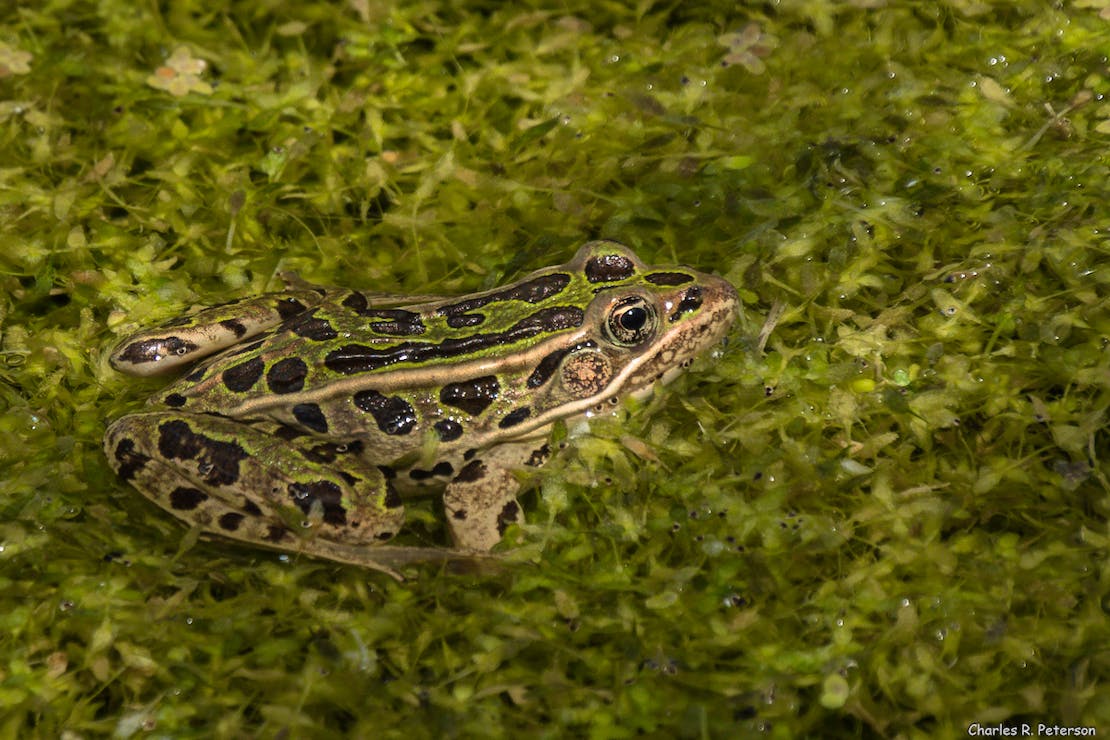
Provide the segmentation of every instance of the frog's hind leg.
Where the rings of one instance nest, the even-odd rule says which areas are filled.
[[[137,376],[150,376],[163,374],[244,341],[272,328],[320,303],[327,295],[326,288],[306,288],[268,294],[211,307],[125,338],[109,355],[110,364],[118,371]]]
[[[108,458],[120,476],[172,514],[211,533],[289,551],[325,556],[328,542],[363,548],[390,538],[399,530],[405,515],[399,498],[379,469],[361,459],[361,442],[339,444],[304,436],[296,430],[274,424],[263,429],[217,416],[167,412],[157,412],[124,417],[109,427],[104,440]]]
[[[187,524],[195,524],[208,533],[219,533],[230,538],[256,543],[268,543],[280,548],[282,543],[291,540],[292,530],[285,522],[262,516],[262,509],[245,497],[237,506],[227,498],[213,497],[197,487],[196,482],[177,468],[156,457],[145,454],[125,432],[119,431],[123,436],[107,441],[109,459],[121,478],[135,485],[152,501]]]

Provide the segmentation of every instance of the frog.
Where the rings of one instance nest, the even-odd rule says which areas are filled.
[[[552,432],[620,405],[627,397],[643,398],[681,373],[698,356],[721,344],[738,313],[738,293],[727,280],[686,266],[648,266],[627,246],[608,239],[584,243],[569,262],[535,271],[501,287],[459,296],[412,296],[319,286],[285,274],[285,289],[198,310],[123,339],[108,356],[114,370],[139,377],[185,373],[148,399],[147,408],[112,421],[103,437],[107,459],[120,478],[164,510],[202,534],[377,570],[401,579],[400,566],[433,559],[489,557],[509,526],[524,521],[518,498],[523,470],[540,466],[550,457]],[[438,493],[452,546],[429,547],[388,544],[404,524],[406,500]]]

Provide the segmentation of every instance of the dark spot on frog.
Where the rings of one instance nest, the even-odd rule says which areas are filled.
[[[520,507],[517,501],[514,500],[507,503],[498,515],[497,523],[497,527],[499,535],[503,535],[507,527],[520,521]]]
[[[570,348],[558,349],[547,355],[539,361],[527,381],[527,387],[532,388],[538,388],[546,383],[558,368],[565,357],[569,354],[583,349],[596,348],[597,344],[589,339]]]
[[[433,427],[442,442],[448,442],[456,440],[462,436],[463,430],[460,424],[451,420],[442,420],[435,423]]]
[[[264,538],[267,541],[273,543],[278,543],[285,539],[289,532],[287,528],[277,525],[270,525]]]
[[[307,433],[294,427],[286,425],[281,425],[273,431],[274,436],[287,441],[291,441],[301,437],[307,436]]]
[[[431,470],[416,469],[412,469],[408,475],[414,480],[426,480],[435,477],[447,477],[453,474],[453,466],[448,462],[444,461],[436,464]]]
[[[342,301],[342,306],[351,310],[361,317],[383,319],[383,321],[370,323],[367,328],[376,333],[393,336],[406,336],[424,334],[425,328],[420,314],[402,309],[382,309],[370,308],[366,297],[361,293],[354,291]]]
[[[457,520],[461,521],[467,519],[467,511],[464,509],[458,509],[453,512],[452,517]]]
[[[529,466],[536,467],[543,465],[550,455],[550,449],[549,445],[545,443],[539,448],[533,451],[525,464]]]
[[[571,348],[563,348],[548,354],[538,363],[526,382],[527,387],[532,389],[540,387],[548,381],[558,367],[562,360],[568,353],[572,351]]]
[[[230,390],[236,392],[244,392],[250,389],[261,377],[265,367],[264,362],[260,357],[255,357],[247,361],[223,371],[222,378],[224,385]]]
[[[514,410],[501,419],[498,426],[503,429],[512,427],[522,422],[530,416],[532,410],[528,407],[522,407]]]
[[[466,461],[470,460],[477,454],[478,450],[474,448],[470,448],[465,451],[462,458]]]
[[[173,393],[168,395],[163,399],[163,403],[167,406],[174,408],[179,408],[185,405],[187,399],[182,395],[178,393]]]
[[[136,446],[132,439],[125,438],[120,440],[115,449],[115,459],[118,464],[117,471],[120,478],[126,481],[130,480],[150,462],[150,457],[136,451]]]
[[[342,503],[342,490],[339,485],[331,481],[322,480],[309,483],[294,483],[289,486],[289,493],[294,503],[307,517],[310,513],[317,501],[322,508],[324,522],[337,526],[346,524],[347,520],[346,513]]]
[[[278,361],[272,365],[266,375],[268,385],[271,391],[278,394],[284,394],[297,392],[303,389],[308,370],[306,363],[300,357],[289,357]]]
[[[356,314],[360,314],[368,308],[368,301],[365,295],[357,291],[351,291],[349,295],[342,301],[341,305],[355,312]]]
[[[635,272],[635,264],[629,259],[620,253],[594,256],[586,262],[584,270],[587,279],[590,283],[607,282],[625,279],[632,276]]]
[[[381,473],[386,480],[390,480],[396,478],[397,474],[396,470],[389,466],[383,465],[379,465],[378,468]]]
[[[694,286],[687,290],[673,313],[668,317],[670,322],[676,322],[683,314],[695,311],[701,307],[703,301],[701,287]]]
[[[481,414],[500,394],[500,384],[495,376],[488,375],[457,383],[451,383],[444,386],[440,392],[440,400],[443,404],[457,408],[473,416]]]
[[[485,318],[482,314],[472,312],[489,304],[510,301],[521,301],[534,304],[545,300],[563,291],[570,282],[570,276],[564,273],[555,273],[531,279],[505,289],[481,296],[471,298],[439,308],[436,313],[447,318],[448,327],[459,328],[477,325],[483,322]]]
[[[285,322],[283,328],[312,341],[327,341],[338,337],[337,332],[327,320],[315,317],[315,308],[313,311]]]
[[[320,433],[326,433],[328,430],[327,420],[318,404],[312,403],[303,403],[293,406],[292,411],[293,417],[305,427],[313,431]]]
[[[673,272],[659,272],[646,275],[644,279],[648,282],[656,285],[669,286],[676,286],[691,282],[695,279],[691,276],[683,273]]]
[[[242,510],[248,515],[255,517],[261,516],[263,513],[259,506],[249,499],[244,499]]]
[[[391,539],[395,534],[391,532],[382,532],[377,535],[377,539],[381,541],[385,541]]]
[[[369,317],[385,319],[386,320],[373,322],[368,325],[369,329],[377,333],[392,336],[410,336],[424,333],[425,327],[419,314],[412,312],[396,309],[383,309],[379,310],[367,311],[364,315]]]
[[[358,483],[360,479],[353,475],[345,471],[340,470],[336,473],[349,485],[354,486]]]
[[[395,508],[400,507],[403,503],[402,497],[390,481],[386,480],[384,505],[388,508]]]
[[[485,315],[474,313],[472,314],[464,314],[452,315],[447,318],[447,323],[450,328],[467,328],[477,326],[481,324],[485,321]]]
[[[353,397],[353,402],[357,408],[372,415],[379,429],[387,435],[404,435],[410,433],[416,425],[417,419],[415,410],[407,401],[398,396],[387,397],[375,390],[364,390],[356,393]]]
[[[219,325],[231,332],[238,338],[242,337],[246,334],[247,330],[246,326],[238,320],[232,319],[228,319],[219,322]]]
[[[580,326],[585,316],[583,309],[576,306],[553,306],[540,309],[501,332],[485,334],[478,333],[446,338],[439,342],[400,342],[384,349],[358,344],[346,344],[331,351],[324,357],[324,365],[331,371],[345,375],[370,372],[397,364],[418,365],[432,360],[440,361],[462,356],[474,355],[490,349],[508,346],[536,336]]]
[[[478,481],[486,477],[487,469],[485,465],[481,460],[473,460],[463,467],[453,481],[457,483],[465,483]]]
[[[237,443],[216,440],[194,432],[184,420],[169,420],[159,425],[158,450],[162,457],[171,460],[196,460],[198,471],[204,476],[205,482],[211,485],[228,485],[239,480],[239,462],[249,457],[248,453]]]
[[[121,360],[133,365],[140,365],[160,360],[168,355],[182,356],[196,351],[198,347],[195,343],[173,336],[134,342],[115,355]]]
[[[220,528],[226,531],[233,532],[237,530],[244,519],[246,515],[236,512],[227,512],[219,517],[217,521]]]
[[[554,306],[540,310],[520,321],[506,333],[510,335],[509,342],[516,341],[518,332],[525,336],[531,336],[538,333],[553,332],[575,328],[581,325],[585,316],[584,312],[581,308],[574,306]]]
[[[198,489],[190,487],[177,487],[170,493],[169,498],[170,504],[173,509],[179,511],[192,511],[209,498],[207,494]]]
[[[207,367],[201,367],[194,370],[185,376],[184,379],[189,382],[196,383],[203,379],[208,369]]]
[[[360,454],[363,447],[362,441],[356,440],[348,443],[334,443],[330,442],[318,444],[302,451],[302,455],[311,461],[326,464],[333,463],[342,454]],[[345,475],[341,470],[339,475]]]
[[[284,321],[289,319],[305,311],[306,307],[296,299],[290,298],[286,298],[278,301],[275,307],[280,318]]]

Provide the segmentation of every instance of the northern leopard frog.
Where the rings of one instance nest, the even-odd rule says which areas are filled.
[[[107,456],[119,475],[164,509],[202,531],[283,550],[372,567],[396,575],[393,566],[446,554],[489,551],[508,525],[521,519],[514,468],[540,464],[548,457],[548,437],[555,421],[584,415],[671,378],[696,355],[720,341],[736,316],[737,293],[725,280],[684,267],[651,267],[619,243],[599,241],[585,244],[568,264],[537,271],[506,287],[465,296],[411,299],[294,283],[285,291],[210,308],[125,339],[109,358],[117,371],[152,376],[215,354],[149,401],[154,408],[116,420],[104,436]],[[405,497],[428,490],[442,490],[445,515],[457,551],[381,545],[402,527]]]

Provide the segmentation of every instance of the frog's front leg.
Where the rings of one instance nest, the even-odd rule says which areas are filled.
[[[336,558],[333,549],[349,552],[368,550],[359,563],[397,575],[372,553],[371,546],[389,538],[399,530],[404,518],[401,500],[380,470],[363,459],[360,441],[341,443],[319,440],[278,424],[252,425],[219,416],[168,412],[154,412],[125,416],[110,426],[104,439],[107,456],[118,474],[163,508],[184,521],[223,536],[288,551],[350,561],[352,557]]]
[[[304,287],[277,293],[273,293],[208,308],[125,338],[112,352],[109,358],[111,365],[118,371],[137,376],[160,375],[239,343],[270,329],[320,303],[327,295],[327,289]]]
[[[520,484],[512,469],[523,465],[534,466],[542,465],[549,453],[547,445],[540,442],[522,442],[500,445],[479,453],[465,465],[446,487],[443,497],[448,526],[457,547],[466,550],[487,551],[498,543],[508,525],[524,521],[522,511],[516,499]]]

